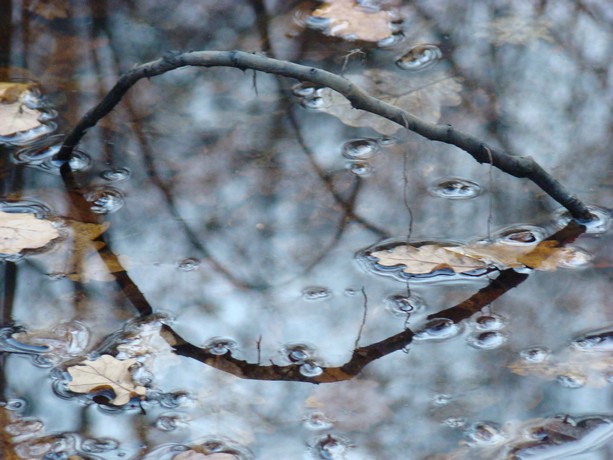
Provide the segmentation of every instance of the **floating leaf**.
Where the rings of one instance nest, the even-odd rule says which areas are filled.
[[[0,136],[10,136],[22,132],[29,131],[42,125],[39,119],[41,112],[28,106],[25,102],[27,99],[32,97],[29,90],[34,85],[22,83],[2,82],[0,85]]]
[[[363,76],[348,78],[363,88],[371,95],[400,108],[428,122],[436,123],[440,119],[442,106],[458,106],[461,101],[459,94],[461,87],[459,80],[441,72],[407,77],[392,72],[379,70],[371,70],[365,72]],[[317,91],[316,97],[321,98],[315,108],[338,118],[347,125],[354,127],[370,127],[382,134],[387,135],[394,134],[401,127],[397,124],[382,117],[362,110],[355,109],[347,99],[339,93],[328,88],[323,88]]]
[[[325,34],[349,40],[359,40],[371,42],[378,42],[391,36],[393,31],[391,22],[393,18],[389,12],[363,6],[354,0],[327,0],[323,5],[313,11],[309,24],[315,28],[321,29]]]
[[[108,389],[112,389],[116,397],[109,402],[114,405],[122,405],[127,404],[132,396],[144,396],[146,393],[146,388],[142,386],[138,386],[134,384],[129,368],[137,362],[134,358],[121,361],[109,355],[103,355],[95,361],[86,360],[78,365],[70,367],[67,370],[73,379],[68,385],[68,390],[78,393],[88,393],[99,390]]]
[[[25,249],[35,249],[43,247],[60,236],[59,232],[55,225],[52,221],[37,218],[33,213],[7,213],[0,210],[0,253],[13,255],[18,254]]]

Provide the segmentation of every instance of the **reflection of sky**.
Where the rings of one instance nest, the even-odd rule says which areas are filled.
[[[347,200],[356,181],[340,154],[342,143],[361,137],[379,137],[373,130],[348,128],[329,115],[303,110],[281,90],[295,83],[258,75],[256,96],[250,71],[191,69],[140,83],[129,99],[86,137],[82,147],[95,159],[94,167],[80,179],[101,185],[98,173],[110,166],[131,168],[132,180],[113,185],[126,194],[126,207],[109,217],[111,249],[125,259],[130,276],[155,309],[171,314],[176,331],[197,346],[216,336],[233,338],[239,345],[238,355],[255,363],[259,339],[262,363],[286,363],[279,350],[293,342],[313,345],[322,363],[337,366],[349,360],[363,315],[362,286],[368,295],[368,313],[360,345],[376,342],[403,330],[405,319],[392,316],[383,299],[407,291],[403,283],[366,272],[355,259],[356,252],[377,242],[382,236],[353,221],[336,237],[344,212],[307,156],[286,113],[293,109],[303,141],[323,173],[332,174],[335,194]],[[340,424],[331,432],[346,436],[354,446],[348,459],[418,457],[454,449],[462,434],[443,424],[449,418],[506,422],[566,413],[583,414],[613,412],[606,388],[566,389],[549,380],[514,375],[507,367],[519,351],[538,344],[557,352],[580,333],[609,325],[610,282],[603,269],[536,273],[490,308],[507,319],[508,342],[499,349],[484,351],[466,346],[470,323],[459,336],[440,343],[419,343],[372,363],[356,381],[329,385],[358,399],[368,396],[379,412],[354,414],[374,422],[357,430]],[[488,8],[474,6],[475,16],[456,15],[457,23],[445,27],[447,17],[433,6],[434,24],[450,30],[455,68],[465,78],[464,105],[445,112],[442,119],[516,153],[532,155],[590,203],[605,205],[610,201],[609,127],[610,123],[609,27],[582,13],[574,24],[570,12],[559,4],[543,15],[565,34],[550,41],[536,38],[523,45],[490,46],[482,34],[471,34],[495,14]],[[353,211],[397,239],[406,237],[409,221],[402,194],[406,175],[407,202],[413,212],[413,239],[465,240],[486,235],[491,198],[492,230],[518,223],[545,224],[556,205],[529,182],[493,172],[493,192],[489,194],[489,171],[455,148],[399,132],[396,144],[384,148],[371,161],[375,173],[362,180]],[[248,446],[262,458],[298,458],[320,433],[306,430],[302,424],[307,397],[316,402],[320,389],[307,384],[244,381],[183,358],[156,382],[163,391],[187,391],[192,399],[178,409],[151,407],[145,417],[149,427],[162,412],[180,413],[191,420],[187,427],[167,433],[148,427],[146,437],[153,446],[167,442],[185,443],[222,435]],[[95,54],[86,50],[54,57],[66,62],[48,62],[33,50],[27,66],[43,75],[44,88],[73,87],[89,105],[115,79],[116,71],[159,56],[161,49],[183,48],[260,50],[251,7],[239,4],[235,15],[220,11],[194,4],[195,11],[138,5],[134,13],[119,5],[101,31],[97,55],[105,64],[115,57],[119,63],[103,70],[93,68]],[[72,282],[45,278],[45,256],[20,264],[14,318],[29,328],[45,328],[76,317],[92,328],[92,346],[134,314],[109,286],[85,286],[90,302],[73,302]],[[38,394],[29,382],[45,380],[24,358],[10,356],[8,391],[29,396],[32,416],[45,420],[47,432],[78,429],[81,409],[76,403]],[[411,285],[429,307],[411,318],[410,326],[469,297],[484,284],[466,286]],[[127,414],[109,416],[91,408],[90,436],[119,438],[129,451],[135,435]],[[359,44],[326,41],[310,32],[303,46],[315,65],[339,70],[339,57]],[[451,176],[463,177],[480,183],[483,192],[477,199],[449,201],[427,193],[434,180]],[[24,180],[55,209],[64,209],[61,192],[35,190],[60,186],[45,173],[26,168]],[[610,244],[610,236],[583,236],[578,243],[599,256]],[[406,43],[390,51],[372,50],[372,59],[391,68]],[[332,293],[325,299],[307,300],[301,294],[305,287],[325,287]],[[201,261],[196,271],[180,271],[177,264],[190,256]],[[62,32],[41,27],[32,39],[37,43]],[[439,43],[439,30],[424,28],[420,39]],[[332,419],[353,410],[350,402],[330,409]],[[432,401],[439,394],[451,394],[450,403],[436,406]],[[296,53],[289,58],[301,62],[300,47],[273,45]],[[290,27],[279,12],[275,12],[274,28]],[[354,73],[369,66],[369,60],[351,64]],[[70,109],[82,114],[87,107],[74,108],[74,98],[66,96]],[[96,73],[105,73],[104,87],[96,88]],[[76,61],[92,66],[75,75]],[[270,33],[279,40],[291,40],[275,29]],[[244,284],[270,285],[265,289],[247,289]],[[113,144],[101,143],[101,132],[107,133]],[[149,155],[156,172],[146,172]],[[62,412],[62,423],[51,415]]]

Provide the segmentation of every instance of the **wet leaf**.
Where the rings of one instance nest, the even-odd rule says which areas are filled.
[[[392,17],[389,12],[363,6],[358,2],[354,0],[328,0],[321,6],[313,11],[312,16],[317,23],[323,20],[322,27],[323,31],[328,35],[345,39],[346,40],[359,40],[371,42],[378,42],[387,38],[392,35],[393,31],[391,23]]]
[[[60,236],[60,234],[54,223],[48,220],[38,219],[33,213],[7,213],[0,210],[0,253],[5,254],[17,254],[26,249],[35,249],[43,247]]]
[[[137,362],[134,358],[121,361],[109,355],[103,355],[95,361],[84,360],[81,364],[67,368],[67,370],[73,379],[68,385],[68,390],[78,393],[87,393],[98,390],[107,389],[112,389],[116,397],[109,402],[114,405],[122,405],[127,404],[132,396],[144,396],[146,393],[146,388],[142,386],[138,386],[134,384],[129,368]]]
[[[451,247],[437,244],[427,244],[419,246],[405,245],[400,245],[388,250],[371,252],[371,256],[378,259],[377,264],[382,266],[391,267],[401,265],[405,266],[403,271],[409,274],[427,274],[441,270],[450,270],[456,273],[465,273],[486,268],[488,265],[478,258],[460,254],[451,250]]]
[[[17,102],[6,104],[7,103],[0,104],[0,136],[7,136],[22,132],[31,130],[41,125],[38,119],[41,114],[39,111],[29,108],[20,102]]]
[[[427,274],[443,270],[449,270],[460,275],[480,270],[488,269],[529,268],[541,271],[553,271],[560,267],[573,267],[585,264],[589,259],[589,255],[576,249],[561,247],[557,241],[546,240],[539,243],[515,245],[502,242],[497,242],[485,244],[449,245],[433,243],[418,245],[399,245],[389,249],[370,252],[370,256],[375,257],[378,265],[385,267],[405,266],[404,272],[411,275]]]
[[[426,121],[435,123],[440,119],[442,106],[458,106],[461,101],[459,94],[461,87],[459,80],[441,72],[437,72],[426,75],[414,75],[407,77],[392,72],[379,70],[371,70],[365,72],[363,76],[348,78],[363,88],[370,94],[390,104],[397,106]],[[348,126],[357,127],[370,127],[382,134],[389,135],[393,134],[401,127],[397,124],[374,114],[353,108],[348,100],[340,94],[328,88],[318,90],[318,95],[321,99],[321,104],[316,107],[322,111],[338,118]]]

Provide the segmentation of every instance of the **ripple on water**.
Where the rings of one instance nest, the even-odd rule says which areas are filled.
[[[613,219],[612,218],[611,210],[606,208],[594,206],[587,206],[594,219],[587,221],[585,220],[575,219],[576,222],[586,227],[586,234],[598,235],[606,233],[611,227]],[[569,212],[564,208],[560,208],[554,214],[554,222],[560,227],[564,227],[573,219]]]
[[[484,331],[492,331],[504,329],[506,320],[501,316],[493,313],[488,315],[481,315],[475,318],[474,322],[476,329]]]
[[[335,435],[330,434],[318,438],[312,443],[311,452],[314,458],[325,460],[338,460],[345,459],[347,452],[351,446],[348,440],[342,437]]]
[[[506,335],[499,331],[485,331],[476,334],[472,334],[467,337],[467,343],[472,347],[477,349],[486,350],[490,350],[495,349],[503,345],[508,339]]]
[[[124,203],[125,203],[123,195],[119,190],[109,187],[96,187],[87,192],[84,196],[85,200],[91,203],[90,209],[93,213],[102,214],[107,214],[116,212],[123,207]]]
[[[438,197],[455,200],[465,200],[474,198],[480,195],[481,191],[481,187],[476,183],[466,179],[454,177],[450,178],[446,178],[435,181],[428,189],[431,194]]]
[[[364,177],[369,176],[373,174],[374,170],[373,166],[369,163],[365,161],[358,161],[354,162],[348,162],[347,167],[351,173],[357,176]]]
[[[405,54],[396,60],[396,65],[404,70],[414,71],[418,71],[426,69],[438,63],[442,58],[442,53],[438,46],[431,44],[420,44],[415,46]]]
[[[131,171],[127,168],[118,168],[114,169],[109,169],[104,171],[99,174],[104,179],[110,182],[121,182],[130,179],[131,175]]]
[[[398,294],[388,296],[384,299],[384,303],[389,311],[395,316],[406,317],[406,315],[424,310],[426,306],[422,299],[418,296],[414,295]]]
[[[22,164],[40,169],[53,174],[59,174],[63,162],[57,160],[55,156],[59,153],[64,137],[63,133],[57,135],[53,135],[32,143],[26,147],[17,151],[14,156],[16,162]],[[70,166],[73,171],[81,171],[87,169],[91,164],[91,158],[84,152],[74,149],[69,162]]]

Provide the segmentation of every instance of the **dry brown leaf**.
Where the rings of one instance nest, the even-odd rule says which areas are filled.
[[[28,83],[0,82],[0,136],[11,136],[18,133],[28,131],[41,126],[39,119],[41,112],[27,106],[24,102],[26,98],[31,97],[30,89],[35,85]]]
[[[60,234],[54,223],[48,220],[38,219],[33,213],[7,213],[0,210],[0,253],[5,254],[17,254],[26,249],[35,249],[43,247],[60,236]]]
[[[327,21],[324,33],[331,36],[342,38],[346,40],[359,40],[371,42],[378,42],[391,36],[393,32],[391,23],[392,17],[388,11],[375,11],[363,7],[354,0],[328,0],[321,6],[312,12],[312,16],[318,19]]]
[[[391,267],[401,265],[405,266],[403,271],[408,274],[428,274],[440,270],[451,270],[457,273],[464,273],[487,268],[487,264],[478,258],[451,251],[451,247],[437,244],[426,244],[418,247],[410,245],[400,245],[388,250],[376,251],[369,254],[378,259],[377,264],[383,266]]]
[[[70,367],[67,370],[73,379],[68,385],[68,390],[78,393],[87,393],[98,390],[107,389],[112,389],[116,397],[109,402],[114,405],[122,405],[127,404],[132,396],[144,396],[146,393],[146,387],[135,385],[130,372],[130,367],[136,363],[136,359],[133,358],[121,361],[109,355],[103,355],[94,361],[85,360],[81,364]]]
[[[0,102],[9,104],[18,101],[20,97],[24,92],[35,86],[31,83],[7,82],[0,82]]]
[[[435,123],[440,119],[442,106],[458,106],[461,101],[459,94],[461,86],[458,80],[442,72],[437,72],[407,77],[392,72],[379,70],[371,70],[365,72],[363,76],[348,78],[363,88],[371,95],[400,108],[428,122]],[[328,88],[323,88],[318,91],[318,95],[321,99],[321,103],[317,108],[322,111],[338,118],[348,126],[357,127],[370,127],[385,135],[391,135],[401,128],[398,124],[374,114],[353,108],[348,100],[339,93]]]

